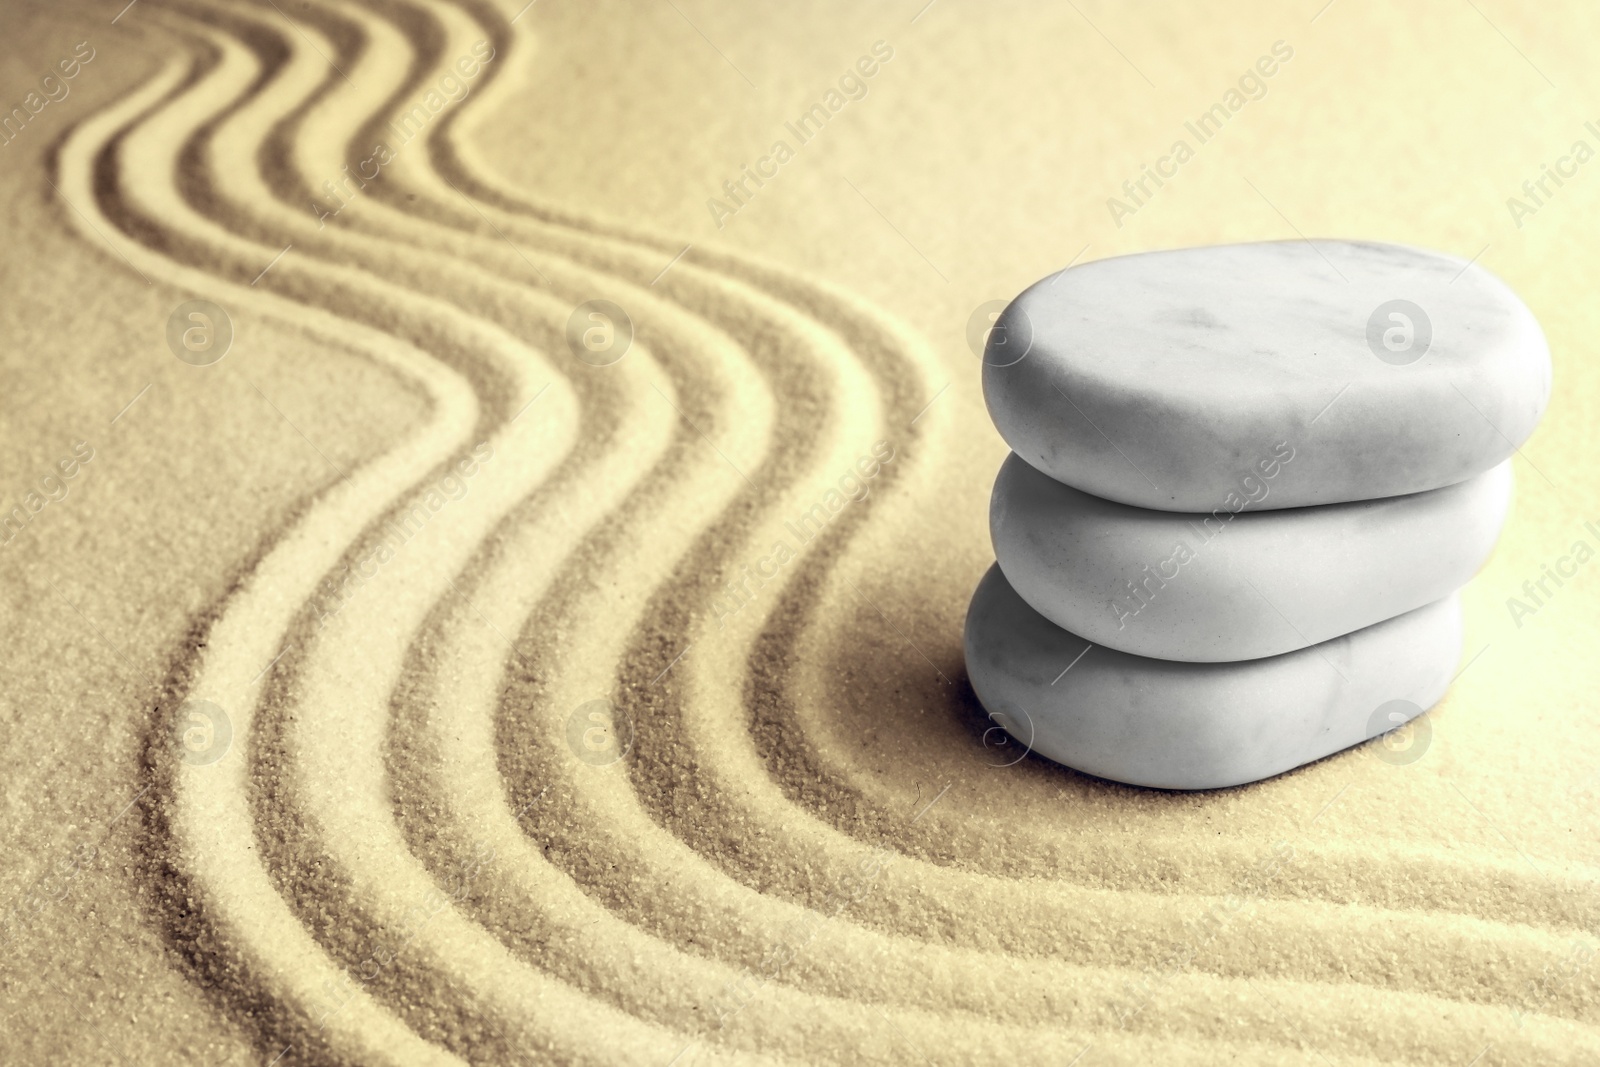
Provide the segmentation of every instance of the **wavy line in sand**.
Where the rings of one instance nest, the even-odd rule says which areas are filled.
[[[180,60],[167,66],[152,82],[72,131],[57,156],[62,191],[128,260],[181,287],[230,297],[234,303],[344,339],[426,390],[437,414],[421,432],[332,488],[322,502],[277,541],[207,632],[206,650],[198,655],[191,692],[229,707],[239,737],[250,736],[258,672],[277,655],[279,638],[302,601],[276,597],[277,589],[303,586],[302,574],[323,574],[335,564],[348,540],[389,505],[393,482],[408,483],[466,442],[477,417],[477,403],[469,389],[424,354],[385,337],[381,341],[350,324],[169,260],[126,236],[100,208],[94,179],[102,152],[116,147],[122,129],[183,85],[190,73],[188,64]],[[172,795],[166,812],[176,853],[216,939],[226,945],[251,940],[277,945],[315,978],[322,952],[288,911],[261,869],[247,855],[255,829],[248,803],[248,767],[241,745],[210,766],[170,765]],[[364,994],[332,1026],[333,1038],[355,1054],[379,1061],[389,1054],[419,1062],[445,1061]],[[249,960],[250,976],[273,1001],[289,997],[298,977],[267,960]],[[244,903],[233,909],[212,906],[219,894]]]
[[[240,69],[235,69],[233,73],[233,81],[235,89],[240,85],[254,80],[253,72]],[[210,95],[215,93],[217,86],[205,83],[195,90],[195,96]],[[229,69],[228,59],[235,58],[224,55],[224,61],[218,68],[225,76]],[[238,68],[238,64],[234,62],[233,67]]]

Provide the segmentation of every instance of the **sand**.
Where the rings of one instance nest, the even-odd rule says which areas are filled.
[[[31,115],[0,151],[5,217],[0,469],[26,519],[0,548],[6,631],[1,692],[0,1059],[8,1063],[1252,1063],[1585,1064],[1600,1060],[1600,904],[1595,897],[1600,750],[1590,692],[1600,620],[1589,563],[1599,539],[1591,232],[1599,189],[1571,145],[1586,140],[1587,9],[1244,5],[1207,13],[1020,4],[762,11],[695,3],[586,6],[512,1],[68,3],[8,10],[0,59],[0,103]],[[1369,744],[1256,786],[1192,795],[1129,788],[1082,776],[1001,742],[967,686],[959,651],[966,598],[990,562],[985,502],[1004,449],[982,406],[968,317],[1069,262],[1150,248],[1322,234],[1399,241],[1475,257],[1526,298],[1549,334],[1557,383],[1544,425],[1516,457],[1518,491],[1501,545],[1464,594],[1467,642],[1455,687],[1399,750]],[[192,298],[226,308],[235,340],[220,362],[193,367],[167,349],[168,315]],[[568,350],[569,317],[595,298],[624,307],[635,335],[620,361],[596,367]],[[1186,129],[1281,40],[1293,53],[1204,144]],[[1162,186],[1124,192],[1181,137],[1194,151]],[[219,708],[228,728],[179,748],[196,700]],[[788,127],[833,91],[841,107],[803,142]],[[25,101],[86,40],[95,57]]]

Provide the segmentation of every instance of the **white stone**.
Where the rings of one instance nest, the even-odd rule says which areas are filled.
[[[1292,509],[1262,510],[1299,458],[1290,459],[1275,476],[1249,475],[1230,502],[1203,516],[1137,508],[1091,496],[1041,474],[1014,454],[1005,461],[994,485],[990,515],[991,536],[1000,568],[1020,597],[1050,621],[1096,644],[1143,656],[1182,661],[1232,661],[1271,656],[1307,647],[1434,602],[1467,583],[1487,559],[1495,543],[1512,495],[1511,460],[1454,486],[1399,497]]]
[[[1550,386],[1550,353],[1530,310],[1498,278],[1454,256],[1396,245],[1320,240],[1243,244],[1147,253],[1091,262],[1043,280],[1017,297],[998,319],[986,349],[982,380],[991,418],[1010,447],[1036,469],[1090,494],[1136,506],[1183,512],[1210,512],[1281,445],[1296,455],[1264,507],[1285,508],[1415,493],[1460,482],[1505,460],[1531,433],[1545,408]],[[1390,301],[1409,301],[1413,308],[1388,308]]]
[[[1461,614],[1455,595],[1373,626],[1306,649],[1264,659],[1226,663],[1178,663],[1140,657],[1092,645],[1043,618],[1016,594],[996,566],[990,569],[974,593],[965,627],[966,665],[971,684],[988,713],[1017,740],[1043,756],[1085,773],[1135,785],[1187,790],[1233,786],[1266,778],[1331,754],[1387,731],[1413,712],[1430,708],[1444,693],[1457,666],[1461,645]]]

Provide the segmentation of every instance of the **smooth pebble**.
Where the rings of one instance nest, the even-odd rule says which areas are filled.
[[[991,499],[990,529],[998,565],[1023,599],[1050,621],[1095,643],[1142,656],[1185,661],[1243,660],[1282,654],[1351,632],[1438,600],[1468,582],[1492,552],[1509,505],[1513,480],[1510,460],[1460,484],[1406,496],[1292,509],[1260,510],[1299,458],[1284,464],[1276,478],[1251,477],[1237,513],[1225,507],[1204,516],[1136,508],[1092,496],[1042,475],[1014,454],[1003,463]]]
[[[1071,268],[1029,287],[1001,313],[984,349],[983,387],[991,418],[1010,447],[1037,470],[1095,496],[1145,508],[1206,513],[1218,507],[1281,446],[1297,454],[1262,508],[1287,508],[1409,494],[1457,483],[1498,465],[1531,434],[1545,408],[1550,388],[1550,357],[1544,336],[1532,313],[1507,286],[1482,268],[1451,255],[1397,245],[1320,239],[1216,246],[1113,257]]]
[[[1099,647],[1057,626],[1028,606],[994,565],[979,584],[964,626],[966,662],[970,683],[990,715],[1020,743],[1054,761],[1089,774],[1129,784],[1179,790],[1227,787],[1267,778],[1357,744],[1406,720],[1395,708],[1426,710],[1442,697],[1457,666],[1461,647],[1461,612],[1455,595],[1389,620],[1299,651],[1245,662],[1182,663],[1146,658]]]

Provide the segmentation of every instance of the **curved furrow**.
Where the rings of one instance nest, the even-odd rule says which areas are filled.
[[[303,881],[297,884],[295,888],[299,890],[299,894],[309,899],[315,900],[319,902],[319,906],[326,908],[328,900],[333,894],[316,892],[313,887],[306,885]],[[587,476],[600,478],[603,484],[611,484],[610,472],[602,470],[598,470],[591,472],[585,472]],[[605,504],[604,500],[594,502],[586,501],[580,501],[579,508],[588,508],[591,510],[597,505],[603,508]],[[715,352],[718,346],[714,342],[708,346]],[[628,442],[619,442],[619,445],[625,447]],[[219,132],[218,141],[222,141],[222,134]],[[660,309],[663,315],[667,314],[666,309]],[[347,960],[347,963],[354,963],[359,961],[351,960]],[[564,519],[570,519],[572,516],[564,516]],[[699,340],[703,342],[707,339],[703,337]],[[745,407],[747,411],[749,406],[747,403]],[[625,483],[621,488],[626,488]],[[221,153],[226,156],[226,152]],[[611,465],[616,466],[615,462]]]
[[[397,613],[402,620],[408,610],[424,609],[443,589],[425,584],[430,576],[449,582],[450,558],[472,551],[479,536],[498,518],[496,511],[520,498],[520,490],[512,481],[503,492],[492,489],[474,495],[474,506],[464,503],[451,515],[458,527],[436,537],[432,535],[443,527],[431,524],[418,537],[419,545],[388,566],[396,585],[387,600],[365,599],[343,607],[322,625],[322,632],[306,638],[307,651],[290,659],[286,673],[296,675],[292,687],[301,701],[309,700],[314,707],[361,708],[361,696],[376,694],[376,699],[367,703],[380,709],[376,719],[381,730],[386,685],[381,671],[355,685],[337,669],[325,670],[327,657],[317,658],[324,648],[335,661],[359,647],[370,663],[373,657],[381,658],[384,650],[372,648],[374,632],[394,637],[387,647],[404,650],[406,629],[392,625]],[[319,828],[335,843],[360,842],[366,849],[365,854],[355,857],[350,873],[369,879],[388,862],[380,888],[399,895],[415,901],[434,889],[429,879],[413,879],[408,886],[404,875],[415,873],[400,862],[400,885],[396,886],[395,856],[382,845],[387,812],[379,805],[379,817],[362,826],[359,820],[342,818],[354,810],[346,794],[344,804],[335,804],[332,813],[315,804],[304,805],[308,814],[323,813],[323,822],[338,824]],[[488,954],[479,962],[480,975],[489,975],[500,983],[480,977],[478,986],[491,1000],[501,995],[500,985],[507,984],[503,960],[495,954],[499,944],[472,941],[473,930],[452,929],[453,916],[448,913],[431,915],[429,925],[406,942],[407,951],[420,956],[433,955],[439,972],[460,976],[462,961],[456,957],[472,955],[467,949],[476,948]],[[529,975],[520,999],[501,997],[499,1016],[503,1019],[514,1018],[531,1024],[541,1013],[531,1010],[542,997],[546,1002],[543,1007],[556,1009],[550,1028],[560,1029],[560,1023],[571,1015],[560,1011],[560,996],[549,996],[535,975]],[[341,782],[338,767],[311,768],[308,772],[300,765],[317,762],[312,757],[280,766],[269,747],[269,757],[258,760],[263,769],[287,770],[298,778],[299,792],[315,791],[326,782],[340,782],[341,787],[348,788],[349,774]],[[329,751],[326,734],[343,726],[356,735],[365,721],[357,715],[303,717],[277,710],[278,717],[296,725],[315,718],[318,733],[325,736],[314,737],[308,756],[318,757]],[[360,738],[347,736],[340,754],[346,764],[354,753],[372,752],[374,766],[378,765],[378,744],[363,745]],[[245,81],[245,65],[236,51],[230,54],[227,42],[218,42],[225,54],[221,70],[226,73],[231,59],[236,83]],[[506,1038],[522,1046],[550,1043],[525,1029]],[[508,453],[507,460],[515,464],[519,441],[498,437],[498,452]],[[747,389],[740,398],[746,411],[759,407],[759,397]],[[636,1053],[642,1058],[652,1058],[660,1053],[654,1044],[643,1043]],[[532,455],[513,470],[531,470],[536,479],[540,473]],[[336,998],[328,1006],[336,1016],[343,990],[335,987]],[[649,439],[651,419],[647,416],[641,420],[647,430],[638,437]],[[652,381],[646,382],[671,404],[671,397]],[[473,1035],[456,1035],[458,1043],[471,1044]],[[374,611],[381,613],[376,626],[369,616]],[[404,910],[396,905],[391,909],[397,916]],[[624,446],[640,443],[626,440],[618,443]],[[426,561],[426,565],[410,566],[413,561]],[[476,516],[477,529],[467,525]],[[655,419],[656,429],[666,420]],[[381,769],[374,775],[381,782]],[[382,799],[381,787],[374,793]],[[515,986],[517,974],[509,984]],[[375,829],[376,836],[365,833]]]
[[[216,77],[207,79],[196,87],[195,92],[204,92],[211,98],[220,97],[227,100],[228,89],[236,89],[251,80],[243,64],[236,62],[237,56],[229,57],[225,50],[223,61],[215,70]],[[161,173],[160,160],[138,155],[137,149],[150,150],[141,140],[134,140],[127,151],[140,162],[149,165],[150,172]],[[514,455],[520,446],[525,446],[525,442],[501,439],[501,446]],[[542,435],[528,434],[523,436],[538,440]],[[523,389],[524,394],[531,400],[531,390]],[[533,472],[535,477],[540,473],[535,465]],[[160,142],[159,134],[153,140]],[[236,61],[230,65],[230,57]],[[170,209],[173,205],[162,204]]]
[[[240,739],[251,736],[262,668],[271,663],[303,599],[285,591],[310,591],[359,531],[390,506],[395,485],[409,485],[469,442],[480,415],[476,398],[465,380],[419,349],[330,314],[226,280],[168,257],[129,237],[101,207],[100,160],[128,128],[192,79],[193,64],[180,58],[169,63],[153,80],[71,131],[62,144],[57,159],[62,196],[83,214],[86,239],[105,239],[127,262],[176,286],[226,297],[238,307],[302,326],[362,353],[427,393],[433,413],[428,423],[390,451],[355,470],[307,507],[301,518],[264,551],[258,564],[211,622],[191,672],[190,695],[224,706]],[[248,799],[248,758],[241,743],[212,764],[166,763],[171,792],[159,816],[171,838],[167,861],[180,878],[186,907],[198,911],[206,930],[196,938],[196,951],[225,957],[209,975],[277,1016],[262,1022],[275,1033],[364,1062],[452,1063],[367,996],[354,997],[343,1016],[319,1027],[302,1006],[315,982],[341,973],[288,911],[251,853],[254,830]]]

